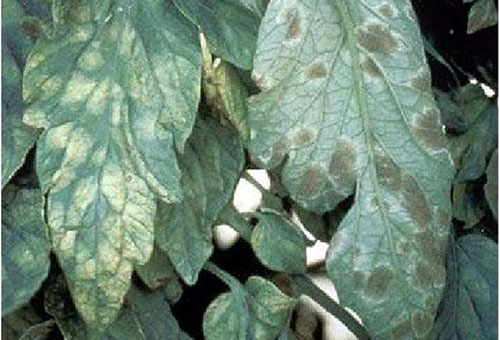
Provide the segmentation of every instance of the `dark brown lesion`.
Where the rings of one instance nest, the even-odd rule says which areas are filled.
[[[395,16],[395,12],[393,6],[387,3],[379,6],[378,10],[384,17],[388,18],[392,18]]]
[[[415,221],[417,228],[422,229],[422,230],[427,228],[431,221],[431,213],[427,199],[423,191],[419,185],[413,177],[409,175],[404,175],[402,179],[401,186],[402,193],[404,200],[404,204],[411,218]]]
[[[301,147],[309,145],[313,140],[315,136],[315,134],[313,130],[308,128],[302,128],[297,134],[294,139],[294,146]]]
[[[442,125],[440,121],[440,112],[436,109],[425,109],[423,114],[417,117],[416,123],[413,130],[414,131],[414,135],[418,142],[422,142],[424,146],[432,150],[435,150],[444,148],[446,144],[446,139],[445,135],[442,131]]]
[[[286,39],[288,40],[297,38],[301,32],[301,21],[297,9],[288,9],[286,12],[286,20],[288,24],[287,30],[285,38]]]
[[[327,71],[323,63],[313,63],[308,67],[307,72],[306,74],[309,79],[323,78],[327,75]]]
[[[357,175],[356,169],[357,153],[355,148],[351,142],[346,140],[339,140],[335,146],[335,150],[330,160],[328,171],[334,177],[345,187],[350,187],[348,188],[354,189],[356,183]]]
[[[427,93],[431,94],[431,76],[429,72],[423,72],[411,80],[411,85],[414,89]]]
[[[376,298],[381,297],[387,290],[390,284],[393,277],[393,273],[391,269],[385,266],[379,266],[369,275],[366,286],[366,293],[370,296]]]
[[[397,42],[393,34],[386,28],[379,24],[369,24],[357,30],[357,39],[359,44],[369,52],[378,53],[389,54],[395,50],[397,45]]]
[[[392,328],[391,333],[391,334],[394,339],[399,339],[407,337],[411,335],[412,335],[412,327],[409,318],[407,318]]]
[[[309,197],[317,195],[324,187],[327,184],[328,180],[327,176],[325,172],[321,167],[317,166],[311,166],[304,174],[300,182],[298,190],[299,194],[303,196]]]
[[[362,63],[361,64],[361,69],[366,73],[374,77],[378,78],[382,77],[382,72],[379,67],[373,60],[373,59],[369,57]]]
[[[429,265],[421,262],[416,265],[415,270],[415,276],[416,280],[420,287],[424,288],[428,288],[431,284],[433,280],[433,274],[430,269]]]

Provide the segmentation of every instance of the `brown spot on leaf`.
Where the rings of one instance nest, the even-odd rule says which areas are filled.
[[[379,78],[382,76],[382,73],[380,69],[373,60],[372,58],[367,58],[361,65],[361,69],[371,76]]]
[[[412,321],[413,329],[417,336],[422,336],[428,334],[433,324],[434,319],[434,315],[428,311],[426,312],[418,312],[412,315]]]
[[[288,25],[285,39],[289,40],[297,38],[298,36],[301,32],[301,23],[299,15],[297,9],[290,9],[286,11],[286,19],[288,23]]]
[[[308,128],[302,128],[296,135],[294,139],[294,146],[299,147],[303,147],[309,145],[312,141],[314,139],[315,135],[314,131]]]
[[[327,72],[325,67],[323,63],[313,63],[308,67],[307,72],[307,77],[310,79],[322,78],[326,76]]]
[[[440,122],[440,115],[438,110],[432,109],[426,109],[423,114],[418,117],[416,121],[416,125],[414,127],[414,133],[415,137],[418,141],[422,142],[424,146],[433,150],[438,149],[444,148],[446,141],[445,135],[442,130],[442,125]]]
[[[384,266],[379,266],[372,272],[368,279],[366,286],[366,293],[370,296],[375,297],[379,297],[385,293],[391,281],[393,276],[393,272],[388,268]]]
[[[394,51],[397,43],[395,38],[391,32],[387,28],[382,26],[379,24],[371,24],[364,26],[357,31],[357,38],[360,45],[370,52],[388,54]]]
[[[393,339],[400,339],[408,337],[412,332],[411,323],[409,319],[405,319],[405,320],[396,325],[393,329],[392,327],[391,334]]]
[[[349,187],[353,189],[356,183],[356,162],[357,154],[355,149],[351,142],[344,140],[339,140],[335,146],[335,150],[330,161],[329,166],[329,173],[337,179],[344,186]]]
[[[425,71],[424,71],[416,77],[411,81],[411,85],[414,89],[427,93],[431,93],[431,77],[429,73]]]
[[[283,137],[273,145],[272,149],[272,153],[271,160],[267,163],[269,163],[269,167],[273,167],[276,166],[281,163],[288,152],[289,152],[290,148],[290,141],[287,137]]]
[[[387,3],[385,4],[383,4],[378,7],[378,11],[385,17],[387,18],[391,18],[394,17],[395,12],[393,7],[391,4]]]
[[[354,289],[357,290],[364,285],[365,277],[365,276],[362,272],[354,270],[353,273]]]
[[[401,183],[402,173],[400,168],[389,158],[385,156],[381,155],[380,156],[376,156],[375,161],[376,170],[378,179],[381,184],[382,185],[387,188],[396,191],[400,189]]]
[[[413,177],[408,175],[404,175],[402,181],[402,192],[404,199],[404,203],[409,214],[416,224],[419,229],[425,229],[429,223],[431,219],[431,212],[428,205],[426,197],[424,193],[416,181]]]
[[[421,262],[416,265],[415,270],[415,276],[418,283],[422,288],[428,288],[430,285],[432,281],[432,276],[433,276],[430,270],[429,271],[429,266]]]
[[[429,231],[424,231],[426,232],[418,233],[417,237],[419,245],[422,250],[424,255],[431,261],[435,263],[442,264],[444,260],[446,248],[444,247],[443,243],[436,239]]]
[[[305,196],[309,196],[309,197],[317,195],[323,188],[326,184],[328,180],[327,176],[323,169],[318,166],[313,166],[306,171],[302,177],[300,182],[298,191],[300,195]]]

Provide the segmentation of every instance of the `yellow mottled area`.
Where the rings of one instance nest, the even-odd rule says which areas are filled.
[[[56,76],[52,76],[45,80],[41,86],[41,90],[45,93],[47,94],[51,94],[57,92],[61,87],[63,83],[63,81],[61,77]]]
[[[95,141],[95,139],[88,133],[82,128],[78,128],[73,131],[71,138],[68,144],[62,166],[60,167],[73,167],[81,164],[86,161],[88,156]]]
[[[54,240],[57,245],[58,243],[57,249],[59,252],[63,254],[63,256],[71,256],[74,250],[74,246],[77,233],[77,231],[70,230],[72,231],[68,231],[64,232],[58,236],[57,237],[57,241],[54,236]]]
[[[36,52],[38,53],[32,53],[29,57],[26,64],[26,69],[33,69],[39,66],[40,64],[46,60],[46,55],[40,52]]]
[[[24,116],[23,117],[23,122],[27,125],[39,128],[47,128],[50,124],[45,113],[45,112],[42,111],[37,109],[28,108],[25,112]]]
[[[66,147],[69,137],[73,127],[73,123],[67,123],[48,130],[46,136],[45,141],[48,147],[57,149]]]
[[[77,265],[76,270],[77,271],[76,275],[79,279],[84,280],[92,280],[96,275],[96,261],[93,259],[87,259],[86,261]]]
[[[99,115],[104,113],[107,106],[110,92],[110,79],[106,78],[105,80],[99,83],[93,91],[87,103],[87,112],[94,115]]]
[[[102,67],[104,65],[105,61],[102,55],[99,51],[91,50],[85,53],[80,57],[79,62],[79,67],[84,70],[88,71],[92,71]]]
[[[104,195],[111,206],[115,211],[122,211],[125,205],[126,195],[127,195],[126,188],[125,177],[123,171],[117,165],[108,163],[104,166],[102,170],[100,184],[101,190]]]
[[[65,168],[61,168],[55,172],[52,178],[52,182],[54,186],[53,185],[52,192],[54,193],[61,190],[65,188],[72,182],[75,177],[75,172],[76,171]],[[55,214],[54,213],[54,208],[51,208],[51,215]]]
[[[67,84],[65,93],[61,96],[61,104],[75,104],[83,102],[89,95],[93,89],[96,85],[96,81],[93,80],[80,73],[75,73]]]

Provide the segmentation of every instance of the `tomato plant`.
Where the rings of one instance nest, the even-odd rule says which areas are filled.
[[[497,10],[492,0],[422,1],[396,0],[147,0],[3,0],[2,13],[2,338],[127,339],[302,339],[297,302],[302,294],[310,297],[349,328],[359,339],[496,339],[498,334],[497,209],[498,146],[497,71]],[[262,193],[262,202],[255,211],[243,212],[232,203],[236,185],[243,177]],[[213,227],[225,223],[237,231],[242,240],[229,257],[213,245]],[[306,249],[320,240],[329,244],[326,258],[313,268],[308,265]],[[313,270],[319,270],[336,288],[340,301],[334,301],[310,279]],[[248,175],[248,169],[265,169],[271,178],[269,189]]]

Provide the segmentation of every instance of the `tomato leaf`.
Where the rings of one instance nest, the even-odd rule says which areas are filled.
[[[231,198],[234,188],[242,170],[244,159],[242,145],[235,132],[218,124],[212,120],[205,120],[199,119],[187,144],[183,155],[179,157],[179,162],[182,172],[181,186],[184,198],[182,202],[173,204],[159,203],[159,218],[156,229],[155,236],[159,246],[168,254],[176,270],[185,282],[190,285],[194,284],[202,267],[213,251],[212,236],[212,225],[215,221],[220,211]]]
[[[26,304],[40,287],[49,272],[49,262],[50,245],[47,235],[46,227],[42,217],[43,203],[43,197],[39,189],[21,189],[11,184],[2,189],[2,315],[7,314]]]
[[[410,1],[372,1],[369,5],[359,1],[271,1],[260,27],[253,76],[263,91],[251,99],[249,108],[250,150],[254,160],[267,168],[275,167],[286,158],[282,172],[282,182],[293,198],[309,210],[324,213],[355,192],[355,201],[332,239],[327,259],[327,270],[337,289],[341,303],[357,312],[373,338],[388,338],[395,333],[408,332],[408,336],[423,337],[429,333],[444,286],[444,260],[450,217],[450,183],[454,173],[451,158],[445,147],[445,136],[430,85],[430,74],[425,58],[421,36]]]
[[[22,165],[26,155],[37,139],[39,132],[35,129],[24,124],[22,119],[25,106],[22,99],[22,74],[26,59],[32,46],[32,39],[21,31],[21,20],[25,14],[22,4],[14,0],[7,0],[2,2],[2,188]]]
[[[211,52],[223,59],[235,65],[244,69],[251,69],[256,44],[259,21],[259,13],[253,12],[259,9],[252,2],[257,3],[257,1],[249,0],[173,0],[176,6],[194,23],[199,26],[207,38]]]
[[[255,216],[259,221],[252,231],[251,242],[252,247],[257,257],[264,265],[273,270],[289,273],[306,273],[306,247],[304,237],[298,226],[290,222],[284,217],[276,213],[256,213]]]
[[[87,323],[102,326],[109,324],[115,319],[128,288],[133,266],[146,263],[153,247],[155,196],[169,202],[181,200],[180,173],[177,163],[174,145],[181,151],[195,121],[200,89],[201,59],[196,30],[169,1],[134,1],[96,2],[88,0],[63,7],[54,21],[68,24],[58,26],[52,37],[39,38],[28,59],[24,76],[23,97],[29,104],[23,120],[30,125],[44,129],[37,146],[37,171],[43,192],[48,192],[48,217],[54,250],[68,279],[75,305]]]
[[[495,2],[491,0],[477,0],[472,6],[469,11],[468,18],[467,33],[470,34],[474,33],[482,29],[490,27],[496,25],[498,20],[497,11],[495,6]]]
[[[484,189],[485,195],[489,205],[496,219],[498,220],[498,149],[495,149],[495,151],[491,157],[489,164],[486,170],[487,180],[486,185],[485,183]]]
[[[498,339],[498,249],[497,244],[485,237],[478,235],[468,235],[459,238],[449,252],[447,263],[447,288],[434,329],[434,337],[438,339]]]
[[[257,276],[251,276],[243,286],[235,282],[231,286],[231,292],[222,294],[214,300],[206,310],[203,321],[203,331],[207,340],[223,339],[236,339],[241,340],[248,339],[271,340],[276,338],[284,328],[296,301],[283,293],[269,281]]]

